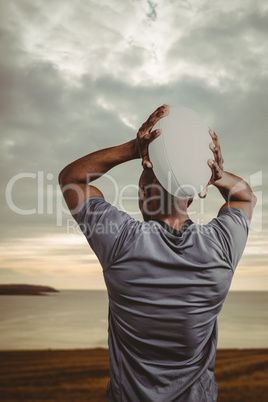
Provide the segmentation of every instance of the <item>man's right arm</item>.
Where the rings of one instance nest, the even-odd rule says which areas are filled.
[[[212,172],[211,178],[206,188],[199,194],[202,198],[206,196],[208,185],[213,184],[221,193],[225,201],[219,212],[226,208],[233,207],[243,210],[247,215],[250,221],[251,221],[253,210],[256,204],[257,200],[250,187],[243,179],[230,173],[224,171],[223,166],[224,161],[222,156],[221,149],[217,135],[210,128],[209,133],[212,139],[210,144],[210,148],[214,156],[214,160],[209,158],[208,163]]]
[[[231,207],[238,208],[244,211],[247,215],[250,221],[251,221],[253,210],[256,204],[257,200],[250,187],[243,179],[239,177],[227,172],[223,172],[222,178],[214,183],[213,183],[218,189],[222,195],[226,202],[221,206],[220,211],[226,208]]]

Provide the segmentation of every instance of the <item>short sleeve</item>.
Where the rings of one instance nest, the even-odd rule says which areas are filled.
[[[129,227],[136,221],[123,211],[120,211],[109,203],[105,201],[103,197],[99,196],[94,196],[84,200],[77,214],[77,221],[89,244],[99,260],[104,270],[110,266],[115,261],[122,249],[127,244],[129,235]]]
[[[238,208],[229,207],[231,208],[225,208],[220,211],[217,217],[212,220],[208,225],[212,230],[211,232],[212,240],[216,242],[222,249],[224,253],[231,268],[234,270],[242,256],[247,241],[249,226],[249,220],[247,214],[242,210]]]

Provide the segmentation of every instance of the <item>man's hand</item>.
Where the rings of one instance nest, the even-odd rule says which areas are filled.
[[[224,161],[222,155],[220,146],[217,135],[210,129],[209,131],[212,141],[209,146],[214,155],[214,159],[208,159],[208,165],[210,166],[212,173],[209,183],[203,191],[198,195],[202,198],[206,197],[209,184],[213,184],[219,190],[225,201],[220,210],[231,207],[241,209],[248,215],[249,221],[251,221],[253,210],[258,200],[247,183],[241,178],[231,173],[224,171],[223,166]]]
[[[169,114],[169,105],[164,104],[164,105],[156,109],[149,117],[146,122],[142,124],[138,131],[136,139],[136,143],[139,155],[142,159],[142,165],[144,169],[153,167],[151,161],[149,160],[148,149],[149,144],[161,134],[161,130],[157,130],[151,131],[154,125],[162,118]]]
[[[200,192],[199,195],[200,198],[205,198],[207,194],[208,188],[209,185],[214,184],[214,183],[222,178],[224,169],[223,166],[224,161],[222,156],[221,149],[219,142],[218,137],[214,131],[210,129],[209,128],[209,133],[212,139],[212,141],[209,145],[210,148],[213,153],[214,157],[214,159],[209,159],[208,161],[208,165],[210,166],[212,173],[211,177],[205,189]]]

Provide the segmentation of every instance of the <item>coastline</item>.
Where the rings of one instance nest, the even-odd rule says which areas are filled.
[[[20,284],[0,284],[0,296],[45,296],[49,294],[50,293],[59,293],[59,290],[56,289],[49,286],[38,285]]]
[[[106,401],[105,392],[109,376],[108,349],[96,348],[95,349],[43,350],[32,350],[0,351],[1,364],[0,369],[0,378],[1,400],[10,402],[24,400],[37,402],[46,400],[53,401],[77,401],[82,402],[86,401],[99,402]],[[263,402],[268,400],[268,349],[218,349],[216,358],[215,375],[219,390],[218,402],[227,402],[254,401]]]

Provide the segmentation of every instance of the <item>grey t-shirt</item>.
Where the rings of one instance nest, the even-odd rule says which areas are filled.
[[[223,209],[213,220],[206,225],[192,224],[180,237],[171,233],[158,222],[153,220],[146,222],[136,221],[126,213],[119,210],[100,197],[96,196],[85,200],[79,209],[77,220],[92,249],[96,254],[101,264],[109,298],[109,323],[108,336],[110,367],[110,380],[108,384],[106,394],[109,401],[117,402],[122,401],[134,402],[217,401],[217,387],[214,377],[214,368],[217,340],[217,318],[229,289],[234,271],[242,255],[247,239],[249,222],[245,212],[236,208]]]

